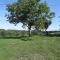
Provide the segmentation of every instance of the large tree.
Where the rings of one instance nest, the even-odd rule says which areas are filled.
[[[30,37],[30,34],[32,26],[34,26],[34,28],[39,28],[37,29],[41,28],[40,29],[42,28],[47,28],[49,26],[46,27],[46,22],[47,24],[49,20],[50,22],[51,19],[54,15],[54,13],[50,11],[50,9],[47,4],[46,2],[42,3],[41,2],[40,0],[17,0],[17,2],[12,4],[7,5],[7,9],[9,13],[7,16],[9,22],[15,24],[15,25],[21,22],[22,24],[23,22],[23,26],[27,26],[28,27],[29,35]],[[49,25],[48,23],[47,26],[48,25]]]

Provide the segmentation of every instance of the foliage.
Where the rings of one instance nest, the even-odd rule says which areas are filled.
[[[23,22],[23,27],[26,26],[27,26],[29,31],[29,37],[30,35],[31,29],[34,25],[34,28],[39,28],[37,29],[41,28],[39,29],[46,29],[44,28],[48,29],[47,28],[51,23],[51,21],[50,21],[53,16],[54,16],[54,12],[51,12],[49,7],[48,6],[46,2],[42,3],[41,2],[40,0],[17,0],[17,2],[16,3],[10,4],[7,6],[7,10],[9,13],[7,16],[8,21],[11,23],[15,24],[15,25],[21,22],[22,24]]]
[[[13,30],[0,30],[0,38],[6,37],[5,38],[11,37],[10,38],[16,37],[27,36],[27,31],[23,31]],[[23,34],[23,32],[24,32],[24,33]]]

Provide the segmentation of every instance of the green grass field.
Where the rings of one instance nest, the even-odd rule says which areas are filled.
[[[42,37],[38,36],[34,36],[32,37],[30,39],[26,38],[25,37],[25,41],[24,38],[18,39],[0,39],[0,60],[60,60],[60,37],[54,37],[40,36]]]

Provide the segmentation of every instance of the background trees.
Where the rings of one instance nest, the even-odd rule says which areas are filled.
[[[31,28],[34,27],[36,29],[47,29],[48,27],[51,23],[51,18],[55,17],[54,16],[54,13],[50,11],[50,9],[47,4],[46,2],[42,3],[41,2],[40,0],[17,0],[17,2],[12,4],[7,5],[7,10],[9,13],[7,16],[8,21],[11,23],[15,24],[15,25],[21,22],[22,24],[23,22],[23,26],[27,26],[28,27],[29,35],[30,37],[31,32]]]

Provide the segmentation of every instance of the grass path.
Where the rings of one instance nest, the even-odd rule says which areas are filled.
[[[48,37],[44,36],[46,37],[42,36],[41,37],[39,36],[35,36],[30,38],[33,40],[29,40],[29,39],[26,41],[25,41],[21,39],[0,39],[0,60],[60,60],[60,37]],[[25,37],[25,39],[26,39],[26,38]]]

